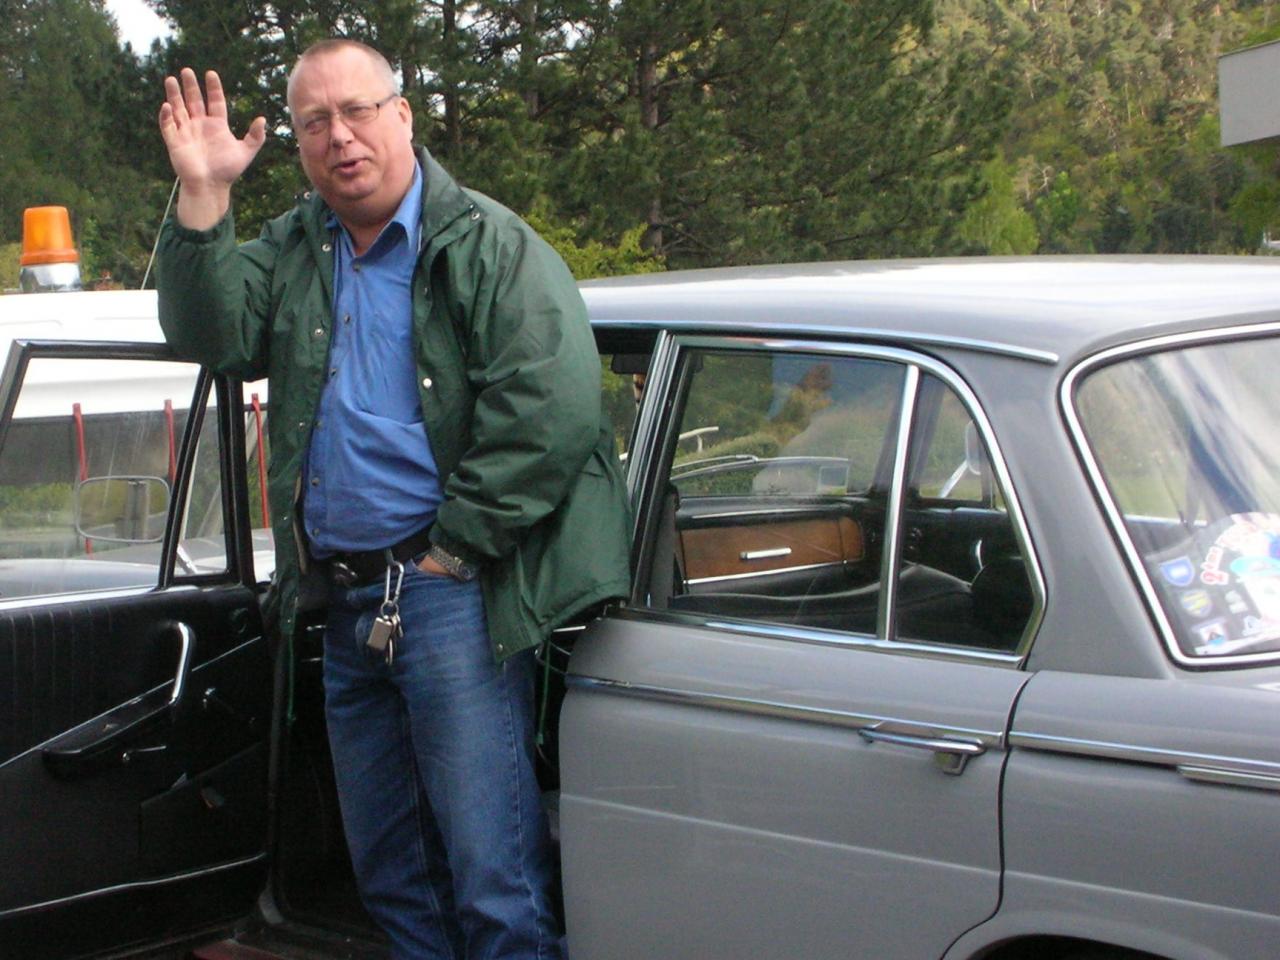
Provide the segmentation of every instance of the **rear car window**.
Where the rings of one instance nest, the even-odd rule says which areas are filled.
[[[1203,661],[1280,652],[1280,452],[1274,442],[1274,412],[1280,404],[1280,386],[1274,374],[1280,361],[1280,340],[1269,338],[1200,343],[1125,358],[1086,375],[1075,394],[1075,408],[1102,481],[1122,520],[1152,594],[1161,608],[1180,658]]]

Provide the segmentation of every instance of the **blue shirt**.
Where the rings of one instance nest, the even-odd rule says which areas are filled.
[[[335,233],[335,261],[333,285],[333,329],[327,374],[310,443],[305,472],[304,522],[313,555],[324,558],[338,551],[378,549],[398,542],[432,522],[442,497],[438,472],[421,414],[414,349],[411,285],[419,248],[423,178],[418,168],[412,184],[394,216],[363,255],[356,256],[348,233],[333,216],[328,224]]]

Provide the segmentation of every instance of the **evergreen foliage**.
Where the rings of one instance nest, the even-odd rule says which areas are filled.
[[[20,239],[22,207],[55,202],[70,207],[88,279],[105,270],[130,286],[140,281],[172,181],[155,126],[162,77],[184,65],[219,69],[239,133],[257,113],[268,117],[269,141],[236,193],[237,230],[247,239],[304,188],[284,98],[288,69],[307,44],[334,34],[364,39],[388,53],[414,109],[417,135],[463,183],[491,194],[531,220],[582,277],[674,267],[861,257],[1088,252],[1238,252],[1256,249],[1261,235],[1279,225],[1280,175],[1273,147],[1222,149],[1217,144],[1216,59],[1221,53],[1280,35],[1276,0],[399,0],[150,1],[176,28],[175,37],[144,52],[120,48],[101,0],[0,0],[0,116],[7,132],[0,169],[0,246]]]

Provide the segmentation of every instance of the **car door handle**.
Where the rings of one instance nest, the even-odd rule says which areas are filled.
[[[163,752],[167,747],[163,744],[151,744],[135,748],[130,746],[146,737],[152,736],[167,722],[172,722],[184,700],[195,655],[196,639],[192,627],[178,621],[170,621],[159,625],[157,633],[173,632],[179,640],[179,650],[174,679],[166,701],[158,707],[147,706],[147,698],[142,697],[109,715],[105,723],[64,741],[58,747],[47,747],[42,750],[42,759],[51,773],[60,778],[71,778],[99,772],[129,761],[136,755]]]
[[[749,561],[781,558],[789,556],[792,552],[791,547],[780,547],[778,548],[764,549],[745,551],[740,552],[740,560],[744,561]]]
[[[936,763],[943,772],[952,776],[961,774],[969,760],[985,752],[986,747],[980,742],[943,737],[926,737],[892,732],[869,727],[858,730],[862,737],[872,743],[881,742],[914,748],[932,752]]]

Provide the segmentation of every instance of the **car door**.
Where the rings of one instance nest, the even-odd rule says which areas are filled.
[[[932,359],[894,348],[687,336],[658,343],[629,465],[638,514],[637,586],[631,604],[587,629],[574,647],[561,721],[561,836],[568,939],[577,958],[939,957],[955,938],[996,911],[1000,888],[999,793],[1010,713],[1026,675],[1018,668],[1040,611],[1042,589],[1006,472],[971,393],[952,372]],[[905,491],[917,485],[933,454],[911,442],[945,395],[968,413],[954,428],[972,425],[1008,510],[1002,516],[1015,554],[967,579],[906,557],[902,533]],[[972,538],[971,529],[938,526],[931,537]],[[920,545],[923,557],[952,553],[940,542]]]
[[[163,346],[15,343],[5,372],[0,427],[0,774],[0,954],[28,958],[71,957],[152,942],[241,914],[250,907],[265,878],[266,744],[271,697],[271,669],[256,599],[244,470],[244,428],[239,386],[169,359]]]

